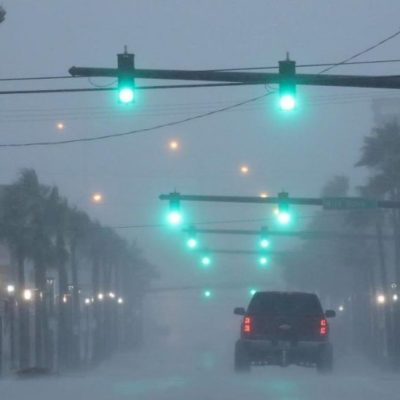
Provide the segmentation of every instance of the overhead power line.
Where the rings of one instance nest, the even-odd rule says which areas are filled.
[[[324,73],[336,67],[344,64],[356,58],[373,50],[377,48],[387,42],[393,39],[399,35],[400,35],[400,29],[398,30],[392,34],[381,40],[375,44],[357,53],[352,56],[345,59],[343,61],[328,67],[321,71],[320,73]]]
[[[268,96],[271,92],[267,92],[260,96],[254,97],[250,99],[224,107],[211,111],[174,121],[156,125],[151,127],[133,130],[115,134],[110,134],[92,137],[72,139],[67,140],[51,141],[20,143],[0,144],[0,148],[13,148],[24,147],[47,146],[61,145],[84,142],[90,142],[103,140],[120,137],[129,136],[136,134],[152,131],[167,127],[175,126],[180,124],[207,117],[216,114],[257,101]]]

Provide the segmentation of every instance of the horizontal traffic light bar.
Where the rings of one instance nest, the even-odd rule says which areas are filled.
[[[389,209],[400,208],[400,202],[398,201],[379,200],[357,197],[340,197],[318,198],[287,197],[283,200],[288,204],[308,206],[321,206],[325,209],[334,210],[364,209],[385,208]],[[181,201],[208,202],[239,203],[273,204],[278,204],[282,202],[282,197],[268,197],[264,198],[257,196],[227,196],[205,195],[182,195],[179,193],[174,192],[169,194],[161,194],[159,197],[160,200],[168,200],[177,199]]]
[[[288,255],[292,254],[299,253],[299,251],[271,251],[267,250],[261,251],[248,250],[222,249],[212,249],[206,248],[208,249],[198,249],[197,252],[201,253],[206,251],[208,255],[209,254],[215,254],[238,255],[256,255],[261,256],[259,255],[268,256],[275,256]]]
[[[165,80],[186,80],[193,81],[226,82],[248,84],[281,84],[282,78],[279,73],[249,72],[234,72],[218,71],[196,70],[179,70],[157,69],[137,69],[135,68],[130,71],[124,72],[133,78]],[[295,85],[328,86],[345,87],[371,88],[390,89],[400,89],[400,75],[376,76],[350,75],[301,74],[295,74],[293,81]],[[116,68],[76,67],[74,66],[69,69],[69,73],[73,76],[78,77],[120,77],[120,70]]]
[[[379,236],[371,234],[357,234],[336,232],[304,231],[283,231],[269,230],[265,233],[269,236],[294,237],[301,239],[341,239],[345,240],[352,239],[367,239],[376,240]],[[260,230],[227,229],[211,229],[195,228],[195,232],[201,234],[214,234],[237,235],[241,235],[260,236]],[[394,240],[394,235],[382,235],[382,240]],[[186,228],[181,231],[187,233],[193,232],[193,228]]]
[[[152,287],[146,289],[146,292],[158,293],[163,292],[188,291],[201,290],[206,287],[213,290],[226,290],[239,289],[243,289],[254,286],[254,284],[242,282],[234,283],[215,283],[208,285],[199,284],[197,285],[184,285],[174,286]]]

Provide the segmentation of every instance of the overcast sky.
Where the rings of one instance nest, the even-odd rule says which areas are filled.
[[[278,110],[274,96],[233,111],[158,131],[93,143],[38,148],[0,149],[0,183],[8,183],[15,179],[19,170],[25,167],[35,168],[43,182],[57,185],[70,202],[88,211],[90,215],[111,226],[162,223],[167,205],[158,201],[158,195],[176,189],[182,193],[256,195],[265,190],[273,195],[285,188],[292,196],[317,196],[326,181],[336,174],[348,174],[354,186],[361,183],[365,173],[354,168],[363,138],[372,128],[371,98],[396,96],[396,92],[355,89],[306,88],[298,87],[299,109],[293,116],[283,116]],[[308,0],[297,1],[169,0],[116,1],[86,0],[3,0],[8,16],[0,28],[0,78],[55,75],[65,75],[71,66],[116,67],[116,55],[125,45],[135,54],[137,68],[200,69],[276,65],[288,52],[297,63],[337,62],[375,43],[399,29],[399,1],[338,0],[332,1]],[[267,89],[259,87],[140,92],[133,107],[120,107],[112,93],[96,93],[0,96],[0,144],[97,136],[151,126],[180,119],[260,95]],[[196,261],[183,253],[182,237],[172,237],[166,229],[145,228],[119,231],[128,238],[137,240],[150,260],[159,266],[165,280],[192,281],[198,272],[194,273]],[[260,206],[185,204],[188,222],[272,217],[271,208]],[[72,81],[1,83],[1,89],[80,87],[91,86],[86,79]],[[335,68],[331,73],[376,74],[398,73],[399,64]],[[249,249],[254,245],[249,238],[222,239],[204,237],[210,247],[227,247]],[[367,55],[362,59],[398,58],[399,37]],[[218,261],[219,279],[224,280],[233,267],[254,263],[250,257],[235,262],[225,257]],[[92,206],[88,199],[95,190],[104,192],[105,204]],[[172,154],[166,146],[172,137],[181,141],[181,151]],[[259,229],[261,222],[250,222],[223,226]],[[245,177],[238,174],[241,163],[249,164],[250,174]],[[113,81],[96,78],[92,83],[103,85]],[[61,121],[66,125],[63,131],[56,130],[56,124]],[[301,218],[310,214],[310,210],[300,209]]]

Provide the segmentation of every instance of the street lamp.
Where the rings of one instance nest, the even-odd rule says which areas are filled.
[[[176,140],[172,140],[169,142],[169,146],[170,150],[174,151],[179,150],[180,145],[178,141]]]
[[[7,293],[10,295],[15,293],[15,286],[11,284],[8,284],[6,288]]]
[[[114,299],[115,298],[115,294],[113,292],[109,292],[109,294],[108,294],[110,298]]]
[[[96,204],[98,204],[102,203],[104,199],[102,194],[100,192],[96,192],[91,195],[91,201]]]
[[[91,304],[91,299],[89,298],[85,298],[84,303],[85,301],[86,306],[87,305]]]
[[[102,301],[104,298],[104,294],[102,293],[98,293],[97,297],[99,301]]]
[[[123,304],[124,302],[123,298],[119,297],[117,301],[119,305],[120,304]]]
[[[386,299],[385,295],[382,294],[378,294],[376,298],[377,303],[380,304],[385,304],[386,300]]]
[[[240,171],[243,175],[247,175],[249,172],[249,167],[247,165],[243,165],[240,167]]]
[[[65,126],[63,122],[58,122],[56,125],[57,129],[60,130],[64,130]]]
[[[31,301],[33,298],[33,294],[32,290],[29,289],[25,289],[23,292],[23,299],[26,301]]]

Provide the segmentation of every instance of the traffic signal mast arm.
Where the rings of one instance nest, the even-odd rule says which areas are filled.
[[[316,239],[320,240],[329,239],[341,239],[345,240],[354,239],[376,240],[377,236],[373,234],[366,234],[348,233],[320,231],[292,231],[268,230],[268,236],[291,237],[295,237],[301,239]],[[196,228],[196,233],[201,234],[210,234],[233,235],[256,236],[260,236],[260,231],[258,230],[229,229],[222,229]],[[394,240],[394,235],[383,235],[382,240]],[[182,229],[183,232],[188,233],[189,229]]]
[[[398,201],[377,200],[358,197],[346,197],[314,198],[288,197],[284,199],[287,204],[307,206],[322,206],[327,209],[360,209],[383,208],[387,209],[400,208],[400,202]],[[278,197],[268,197],[264,198],[253,196],[226,196],[204,195],[182,195],[178,193],[172,193],[170,194],[161,194],[159,197],[160,200],[169,200],[179,198],[180,201],[211,202],[236,203],[247,203],[270,204],[279,204],[282,199]]]
[[[279,73],[243,72],[231,72],[199,70],[175,70],[153,69],[138,69],[134,68],[129,75],[133,78],[165,80],[203,81],[212,82],[225,82],[246,84],[250,85],[259,84],[280,84],[282,78]],[[365,88],[400,89],[400,75],[378,76],[340,75],[308,74],[296,74],[293,81],[297,85],[322,86],[352,87]],[[69,73],[75,77],[118,77],[121,72],[116,68],[74,67],[69,68]]]

